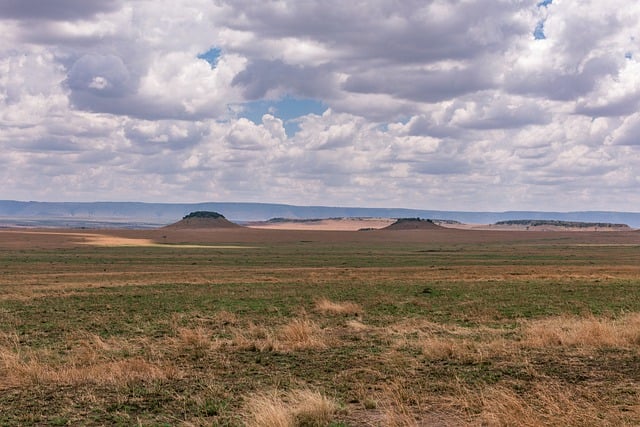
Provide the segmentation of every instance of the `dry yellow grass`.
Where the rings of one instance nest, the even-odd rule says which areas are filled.
[[[120,353],[134,352],[134,344],[111,338],[106,340],[96,335],[80,331],[67,337],[68,352],[63,358],[45,349],[35,350],[21,346],[17,335],[4,333],[0,338],[0,389],[16,386],[44,384],[71,385],[93,384],[104,385],[118,385],[167,379],[180,377],[181,373],[173,364],[165,361],[150,361],[141,357],[124,356]]]
[[[326,347],[326,341],[322,330],[317,323],[307,319],[294,319],[289,322],[280,328],[277,335],[280,348],[285,350],[289,349],[292,350],[316,348],[322,348]]]
[[[320,298],[315,301],[315,311],[316,311],[322,314],[341,315],[351,315],[358,316],[362,314],[364,310],[361,305],[353,302],[334,302],[328,299],[324,298]]]
[[[351,329],[355,331],[356,331],[360,332],[368,330],[371,328],[369,326],[359,321],[354,319],[351,319],[346,322],[346,326]]]
[[[250,396],[245,407],[245,421],[248,427],[294,427],[298,426],[313,427],[329,426],[338,408],[337,404],[331,399],[317,391],[306,389],[295,389],[281,396],[275,391],[268,393],[260,393]]]
[[[236,314],[225,310],[221,310],[216,313],[214,317],[216,323],[222,326],[232,325],[236,325],[238,322],[238,318]]]
[[[293,427],[295,419],[292,413],[284,402],[279,398],[275,392],[258,394],[249,397],[246,406],[245,422],[248,427]]]
[[[595,394],[587,390],[578,390],[574,387],[552,382],[539,382],[534,385],[532,390],[524,394],[518,394],[511,388],[499,385],[487,389],[480,395],[482,409],[478,420],[481,425],[492,426],[519,426],[534,427],[557,426],[619,426],[628,425],[620,412],[612,411],[603,412],[601,403]]]
[[[523,324],[523,339],[522,343],[524,346],[539,347],[569,346],[576,347],[625,347],[636,346],[640,344],[640,313],[632,313],[617,319],[611,319],[591,317],[584,318],[564,316],[560,316],[531,321]]]
[[[15,353],[9,353],[4,349],[0,349],[0,372],[3,379],[0,383],[0,388],[23,385],[53,384],[60,385],[78,385],[87,384],[110,385],[123,385],[141,382],[179,378],[181,373],[177,368],[170,364],[153,363],[138,357],[113,361],[101,362],[79,366],[68,364],[57,366],[41,361],[34,355],[26,359]]]
[[[428,337],[420,341],[422,353],[428,360],[446,360],[481,361],[481,353],[478,345],[470,340],[462,339],[438,337]]]
[[[480,363],[489,358],[511,353],[517,349],[514,341],[505,338],[505,333],[503,329],[484,327],[463,327],[455,325],[438,324],[422,319],[412,319],[393,324],[378,331],[382,336],[390,341],[394,350],[406,348],[418,350],[427,360],[452,360],[469,363]]]
[[[287,352],[304,349],[323,348],[327,347],[327,340],[324,331],[320,328],[318,324],[308,319],[295,318],[285,324],[275,328],[268,328],[256,325],[250,322],[246,328],[235,328],[231,331],[233,336],[229,343],[231,346],[243,349],[252,349],[260,351],[270,351]]]
[[[177,353],[189,354],[196,358],[205,356],[206,354],[219,348],[223,344],[217,339],[213,338],[212,332],[202,327],[198,327],[194,328],[178,328],[176,337],[170,342]]]
[[[317,427],[326,426],[330,424],[334,415],[339,407],[335,401],[317,391],[313,391],[308,389],[298,389],[291,393],[294,404],[294,416],[296,421],[296,425],[312,427]]]
[[[242,350],[246,349],[262,351],[275,350],[276,346],[276,340],[271,329],[258,325],[250,321],[245,327],[233,327],[231,330],[232,338],[226,342],[228,346]]]
[[[484,327],[472,328],[440,324],[417,320],[407,321],[392,325],[382,332],[392,340],[395,348],[409,347],[418,348],[428,360],[454,360],[472,362],[480,362],[488,358],[509,355],[513,357],[521,348],[571,347],[594,348],[608,347],[629,348],[640,345],[640,313],[631,313],[616,319],[589,317],[556,316],[540,319],[523,321],[516,330],[510,332],[522,335],[520,340],[505,337],[508,331]],[[353,329],[358,329],[356,324]]]
[[[401,382],[396,381],[382,387],[382,393],[380,398],[382,410],[382,417],[383,425],[393,427],[416,427],[420,425],[418,413],[420,412],[417,405],[419,401],[414,391]]]

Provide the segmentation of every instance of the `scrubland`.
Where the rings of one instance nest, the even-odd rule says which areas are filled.
[[[575,237],[551,233],[502,240],[457,237],[451,242],[426,231],[407,239],[381,232],[346,233],[337,241],[320,232],[276,241],[210,234],[211,244],[226,244],[230,247],[95,247],[50,235],[46,243],[0,232],[0,425],[289,426],[548,426],[639,425],[640,417],[640,235],[629,232],[620,240],[588,234]],[[142,236],[163,244],[162,237]]]

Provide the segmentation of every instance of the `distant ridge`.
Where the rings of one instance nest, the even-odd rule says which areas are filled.
[[[436,224],[432,221],[428,219],[412,218],[399,218],[392,224],[382,229],[385,230],[444,230],[445,228],[440,226]]]
[[[240,228],[242,227],[237,224],[233,223],[228,220],[220,213],[207,211],[196,211],[187,215],[181,220],[163,228],[172,229],[217,229]]]
[[[531,227],[540,227],[549,226],[553,227],[578,228],[576,229],[585,228],[606,229],[627,230],[631,228],[626,224],[620,224],[596,222],[561,221],[555,220],[528,220],[515,220],[499,221],[494,225],[517,225]]]
[[[213,211],[223,213],[225,217],[235,222],[264,221],[270,218],[278,217],[296,219],[309,219],[347,217],[405,218],[409,217],[434,218],[457,221],[467,224],[493,224],[499,221],[524,219],[533,220],[549,220],[628,224],[631,228],[640,228],[640,213],[596,211],[558,212],[523,211],[489,212],[452,211],[391,208],[328,207],[324,206],[298,206],[282,204],[218,202],[204,203],[186,203],[100,202],[70,202],[4,201],[0,200],[0,224],[14,224],[19,221],[26,221],[32,226],[47,220],[47,227],[52,223],[82,225],[82,222],[94,223],[98,221],[121,226],[125,223],[133,225],[162,226],[176,222],[186,214],[196,211]]]

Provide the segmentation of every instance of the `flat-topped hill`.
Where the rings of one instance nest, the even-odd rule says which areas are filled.
[[[526,229],[564,230],[604,231],[627,231],[632,229],[626,224],[614,223],[592,222],[566,221],[554,220],[507,220],[494,223],[496,227],[526,227]]]
[[[242,227],[226,219],[222,214],[211,211],[196,211],[187,215],[181,220],[173,224],[168,225],[164,228],[196,229],[236,228],[240,228]]]
[[[436,224],[432,221],[428,219],[414,218],[399,218],[392,224],[384,228],[384,230],[441,230],[446,228],[440,226]]]

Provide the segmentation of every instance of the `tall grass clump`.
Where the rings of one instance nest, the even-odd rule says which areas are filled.
[[[603,411],[602,404],[597,397],[588,391],[579,391],[574,387],[560,384],[556,382],[541,382],[533,385],[533,389],[523,394],[518,393],[507,387],[500,385],[494,386],[484,391],[481,396],[481,402],[482,408],[479,421],[481,425],[494,426],[508,426],[515,425],[529,427],[564,426],[572,425],[579,426],[607,426],[628,425],[620,411]]]
[[[315,311],[322,314],[337,315],[345,315],[361,316],[364,310],[361,305],[353,302],[334,302],[326,298],[320,298],[315,301]]]
[[[338,408],[336,402],[319,392],[304,388],[293,390],[280,396],[277,392],[261,393],[250,396],[245,407],[246,412],[244,419],[248,427],[320,427],[330,425]]]
[[[625,347],[636,346],[640,344],[640,313],[632,313],[617,319],[597,318],[593,316],[584,318],[565,316],[558,316],[526,322],[523,327],[523,345],[533,347],[552,347],[556,346],[601,348],[602,347]]]
[[[315,349],[327,347],[326,338],[323,331],[317,323],[305,318],[295,318],[278,327],[269,328],[251,323],[244,328],[234,328],[232,331],[232,337],[230,344],[236,348],[263,351],[268,351],[287,352],[306,349]]]

